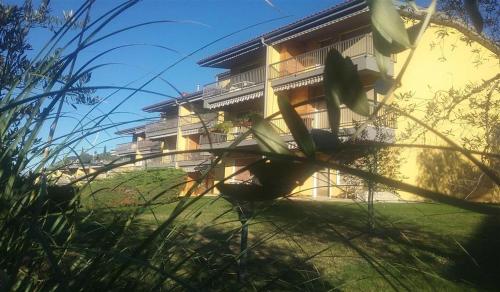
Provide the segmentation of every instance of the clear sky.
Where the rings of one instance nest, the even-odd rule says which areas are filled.
[[[195,63],[202,58],[313,13],[337,4],[342,1],[334,0],[237,0],[230,1],[214,0],[186,0],[182,1],[152,0],[144,0],[108,25],[106,32],[147,21],[162,20],[174,20],[180,22],[156,24],[135,29],[116,36],[109,40],[101,42],[86,50],[81,56],[82,61],[109,48],[120,45],[141,43],[159,45],[170,48],[180,53],[175,53],[162,49],[144,46],[121,49],[101,59],[98,63],[114,62],[118,64],[102,68],[94,72],[92,79],[92,85],[106,85],[123,86],[132,81],[137,80],[130,86],[138,86],[185,55],[218,38],[251,25],[281,17],[286,18],[261,25],[247,30],[217,43],[187,59],[165,73],[162,77],[172,83],[181,91],[190,92],[195,90],[197,85],[213,82],[215,74],[222,70],[200,67]],[[143,107],[166,99],[159,96],[138,93],[124,104],[111,118],[115,122],[154,116],[140,111]],[[81,5],[81,1],[71,0],[51,0],[51,10],[53,15],[62,15],[63,10],[75,10]],[[97,0],[92,12],[92,20],[123,1],[107,0]],[[164,81],[156,80],[145,88],[175,96],[176,94]],[[99,110],[106,112],[129,94],[124,91],[113,96]],[[29,38],[35,49],[45,42],[49,35],[36,30]],[[115,137],[112,130],[89,138],[89,143],[97,143]],[[65,118],[56,134],[62,134],[70,130],[75,124],[75,118]],[[78,118],[90,108],[80,105],[77,110],[70,107],[64,108],[72,116]],[[128,138],[119,138],[105,143],[108,149],[112,149],[116,143],[127,142]],[[101,91],[98,96],[106,96],[111,91]],[[88,143],[77,147],[88,148]],[[102,152],[103,143],[96,151]],[[7,3],[15,3],[20,1],[3,1]]]

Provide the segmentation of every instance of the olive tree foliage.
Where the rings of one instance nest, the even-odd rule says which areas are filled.
[[[44,30],[49,34],[55,34],[57,29],[67,22],[72,30],[82,27],[81,21],[71,21],[72,13],[67,11],[60,17],[51,15],[49,7],[49,1],[42,1],[35,8],[30,0],[26,0],[20,4],[12,5],[0,3],[0,102],[6,102],[10,96],[17,95],[22,98],[31,90],[42,92],[47,91],[54,87],[64,88],[72,76],[67,72],[63,73],[63,62],[56,51],[45,58],[34,60],[33,54],[29,54],[34,49],[27,38],[34,29]],[[4,134],[0,136],[0,147],[7,147],[12,141],[16,141],[16,134],[30,117],[42,113],[42,109],[34,101],[21,104],[11,116],[10,122]],[[77,81],[71,83],[64,95],[63,102],[75,107],[80,104],[88,105],[95,104],[99,98],[94,96],[95,91],[84,88],[91,78],[91,72],[80,75]],[[9,159],[2,159],[1,162],[4,169],[9,169],[9,165],[18,157],[19,146],[24,144],[22,140],[17,142],[15,147],[8,147]],[[31,131],[28,126],[27,133]],[[57,80],[53,80],[56,75]]]
[[[500,42],[500,7],[497,0],[442,0],[438,2],[438,9],[442,14],[445,17],[450,20],[462,20],[467,25],[475,28],[477,32],[481,33],[486,37],[496,43]]]

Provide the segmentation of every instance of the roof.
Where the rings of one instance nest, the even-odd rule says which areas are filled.
[[[183,104],[187,102],[192,102],[201,99],[202,95],[202,90],[190,93],[189,93],[177,98],[170,99],[157,103],[145,107],[141,110],[148,112],[164,112],[167,108],[174,107],[178,105]]]
[[[264,47],[264,43],[274,43],[307,30],[313,27],[318,27],[333,20],[339,19],[360,11],[367,9],[367,4],[365,0],[349,0],[324,10],[308,16],[289,24],[276,29],[245,42],[229,48],[213,55],[207,57],[197,62],[198,65],[206,67],[211,67],[224,68],[223,61],[241,56],[260,49]]]
[[[128,128],[115,132],[116,135],[130,135],[138,133],[141,133],[145,131],[145,125],[140,125],[142,126],[139,126]]]

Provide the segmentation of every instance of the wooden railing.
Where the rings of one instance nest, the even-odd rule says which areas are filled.
[[[216,123],[219,115],[217,112],[210,112],[208,113],[203,113],[198,115],[194,114],[184,116],[180,116],[179,119],[180,126],[185,126],[185,125],[201,123],[200,118],[202,119],[204,123],[209,124],[211,124]]]
[[[176,132],[178,125],[178,120],[179,119],[176,118],[172,119],[168,119],[159,121],[154,123],[148,124],[145,127],[146,137],[152,136],[156,136],[163,135]]]
[[[234,126],[236,127],[232,127],[228,133],[216,133],[214,132],[210,133],[210,141],[207,134],[203,134],[200,138],[200,145],[209,145],[210,143],[214,144],[227,142],[231,142],[235,140],[242,134],[246,132],[249,128],[242,126]],[[244,139],[252,139],[252,135],[250,134]]]
[[[315,129],[322,129],[326,130],[330,129],[327,110],[322,110],[313,112],[300,115],[308,130]],[[354,127],[360,123],[367,121],[367,117],[358,114],[345,107],[341,107],[341,113],[340,128]],[[396,114],[392,112],[387,112],[382,109],[377,114],[377,119],[374,121],[377,125],[390,128],[396,128]],[[271,122],[282,135],[291,134],[283,118],[279,117],[271,120]],[[371,103],[370,109],[370,113],[373,113],[374,105]]]
[[[229,76],[228,77],[209,84],[205,85],[203,89],[203,97],[207,97],[212,96],[219,95],[224,93],[231,92],[263,83],[265,78],[265,66],[264,66],[238,74]]]
[[[137,141],[137,147],[139,150],[140,151],[146,151],[144,150],[153,151],[160,151],[161,149],[161,142],[159,141],[144,140],[140,141]]]
[[[137,144],[134,142],[128,142],[130,143],[126,143],[118,144],[115,149],[118,155],[132,154],[136,152],[137,148]]]
[[[185,153],[177,154],[176,157],[176,161],[180,162],[187,161],[198,161],[203,160],[203,161],[207,160],[207,162],[210,158],[210,153],[206,152],[193,152],[191,153]]]
[[[270,75],[269,79],[280,78],[305,71],[310,70],[323,66],[325,62],[327,54],[331,49],[335,49],[342,53],[343,56],[354,57],[364,55],[373,55],[374,53],[372,35],[370,34],[366,34],[345,40],[344,40],[331,45],[310,51],[275,63],[269,65]],[[391,59],[395,62],[395,54]]]
[[[164,155],[166,156],[152,158],[150,159],[146,159],[144,164],[148,167],[171,167],[174,165],[175,159],[175,155]]]

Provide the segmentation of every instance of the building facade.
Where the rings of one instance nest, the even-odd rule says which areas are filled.
[[[251,127],[251,116],[257,114],[266,118],[279,112],[277,101],[278,96],[286,96],[292,104],[302,103],[296,109],[308,129],[330,130],[324,97],[323,80],[324,61],[329,50],[334,49],[351,58],[357,69],[373,109],[383,97],[384,88],[378,82],[380,73],[375,60],[369,12],[365,1],[356,0],[343,3],[219,52],[198,62],[199,66],[224,69],[223,73],[217,75],[215,82],[205,85],[200,91],[146,107],[143,111],[159,113],[160,121],[139,127],[123,130],[116,134],[133,136],[132,143],[117,145],[116,151],[119,156],[138,158],[152,154],[196,150],[197,152],[168,155],[135,163],[150,167],[178,167],[187,172],[189,180],[195,180],[212,164],[213,156],[202,150],[228,147]],[[488,78],[498,73],[498,58],[487,61],[475,73],[459,70],[475,53],[464,42],[460,42],[461,33],[453,29],[433,25],[426,31],[414,58],[413,65],[408,70],[397,93],[411,92],[417,95],[428,97],[431,90],[444,89]],[[296,189],[297,194],[316,198],[345,197],[354,195],[348,189],[350,182],[343,174],[331,169],[325,169],[317,172]],[[363,139],[392,143],[402,142],[398,130],[406,127],[409,121],[383,109],[378,115],[377,120],[369,125],[363,134]],[[231,153],[213,168],[199,191],[209,187],[259,158],[252,155]],[[415,149],[407,149],[398,154],[405,158],[397,166],[401,171],[403,180],[417,184],[419,170],[417,166],[418,154]],[[341,111],[341,135],[347,136],[355,131],[356,126],[367,119],[343,107]],[[270,120],[283,138],[293,149],[293,139],[283,119],[278,115]],[[394,77],[399,73],[408,51],[392,56],[388,71]],[[435,49],[436,33],[444,29],[453,34],[440,49]],[[240,149],[257,149],[257,142],[249,135],[236,146]],[[412,198],[406,194],[393,194],[388,191],[380,191],[375,199]],[[249,172],[242,172],[230,178],[227,182],[244,183],[251,179]],[[361,181],[356,196],[362,196],[367,190]],[[474,48],[485,54],[492,53],[480,45],[473,43]],[[446,62],[439,62],[444,51],[447,56]]]

